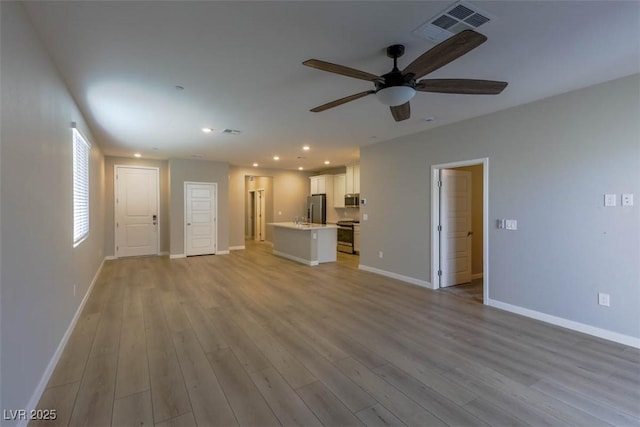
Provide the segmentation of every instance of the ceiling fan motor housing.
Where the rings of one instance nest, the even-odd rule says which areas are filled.
[[[397,66],[397,59],[404,55],[405,49],[404,45],[398,44],[387,47],[386,52],[387,56],[394,59],[394,66],[391,72],[388,73],[381,76],[384,81],[376,81],[375,83],[377,91],[388,87],[403,86],[415,87],[415,83],[414,74],[410,73],[403,75]]]

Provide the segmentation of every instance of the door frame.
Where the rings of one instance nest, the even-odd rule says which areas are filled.
[[[158,217],[157,228],[156,256],[160,255],[161,229],[160,196],[160,168],[156,167],[132,165],[120,164],[115,164],[113,178],[114,183],[113,190],[113,207],[114,219],[113,223],[114,237],[114,258],[118,259],[118,251],[115,249],[118,247],[117,218],[117,202],[116,204],[118,187],[118,168],[141,169],[154,170],[156,173],[156,187],[157,219]]]
[[[206,185],[212,185],[214,189],[215,193],[214,222],[214,226],[215,240],[214,238],[215,249],[214,254],[218,254],[219,247],[218,246],[218,187],[216,182],[204,182],[184,181],[183,186],[183,210],[183,228],[184,240],[183,245],[184,251],[184,257],[187,257],[187,188],[187,184]]]
[[[438,230],[440,215],[440,193],[438,184],[440,175],[440,170],[445,169],[452,169],[460,167],[477,165],[479,164],[483,165],[483,304],[488,305],[489,299],[489,284],[490,286],[489,264],[489,161],[488,157],[461,161],[431,165],[431,205],[432,209],[431,214],[431,283],[433,289],[440,289],[438,271],[440,267],[440,234]]]

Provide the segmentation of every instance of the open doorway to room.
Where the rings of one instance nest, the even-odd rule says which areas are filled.
[[[435,288],[485,303],[488,301],[489,280],[488,275],[488,158],[432,166],[432,270],[432,282]]]
[[[246,195],[245,202],[245,239],[258,242],[271,241],[270,235],[270,231],[266,224],[273,221],[273,190],[272,177],[256,176],[245,176],[245,191]]]

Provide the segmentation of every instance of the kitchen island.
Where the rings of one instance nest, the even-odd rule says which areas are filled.
[[[267,225],[274,227],[273,236],[273,254],[314,267],[320,263],[335,262],[337,258],[336,250],[337,244],[337,226],[332,224],[297,224],[293,222],[268,223]]]

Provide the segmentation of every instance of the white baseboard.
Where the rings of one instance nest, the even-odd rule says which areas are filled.
[[[229,249],[230,251],[237,250],[245,250],[246,248],[245,244],[240,246],[230,246]]]
[[[171,259],[175,259],[186,258],[186,254],[182,253],[184,254],[170,254],[169,257]]]
[[[423,287],[430,289],[434,289],[431,283],[426,281],[407,276],[402,275],[395,273],[387,271],[364,265],[359,264],[358,268],[362,270],[370,272],[392,278],[415,285]]]
[[[27,415],[31,410],[35,410],[45,390],[47,385],[76,325],[85,306],[103,267],[105,262],[110,257],[105,257],[98,268],[80,304],[58,346],[47,366],[40,381],[31,398],[25,408]],[[21,420],[17,425],[20,427],[26,427],[29,420]]]
[[[226,255],[230,253],[230,251],[228,250],[220,250],[215,252],[216,255]]]
[[[317,261],[311,261],[297,257],[278,251],[273,251],[274,254],[279,256],[285,258],[310,266],[316,266],[320,263]]]
[[[105,260],[114,260],[118,259],[118,257],[114,255],[110,255],[105,257]],[[166,251],[161,251],[163,252],[158,252],[157,256],[168,256],[170,252]]]
[[[531,318],[565,328],[580,332],[636,348],[640,348],[640,338],[637,338],[596,327],[578,322],[558,317],[533,310],[510,304],[495,300],[489,299],[486,304],[493,307]]]
[[[471,280],[473,280],[482,279],[483,277],[483,273],[475,273],[477,274],[472,274],[471,276]]]

